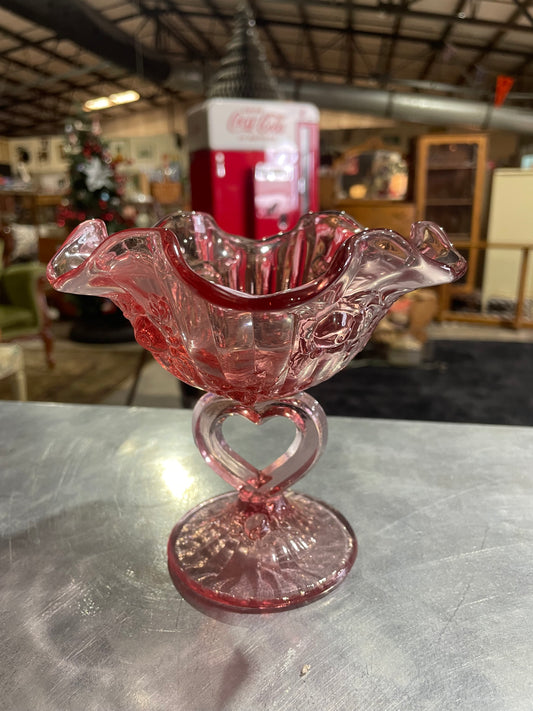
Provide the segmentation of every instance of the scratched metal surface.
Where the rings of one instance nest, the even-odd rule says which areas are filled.
[[[194,504],[227,488],[201,461],[191,440],[189,412],[111,407],[5,403],[0,405],[1,488],[0,695],[2,708],[12,711],[165,711],[251,711],[298,711],[305,708],[341,711],[444,710],[531,711],[533,695],[533,435],[532,429],[331,418],[328,449],[315,468],[296,488],[323,498],[346,514],[357,532],[361,550],[353,571],[336,592],[304,608],[270,615],[245,615],[195,607],[182,599],[171,583],[166,570],[165,543],[172,526]],[[280,443],[275,423],[258,444],[246,428],[237,430],[232,443],[269,456]]]

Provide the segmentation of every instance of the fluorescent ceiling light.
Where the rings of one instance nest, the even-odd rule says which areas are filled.
[[[86,101],[83,106],[84,110],[89,111],[100,110],[111,107],[115,105],[119,105],[136,101],[140,99],[140,95],[134,90],[130,90],[112,94],[109,96],[96,98]]]
[[[136,91],[132,90],[128,90],[123,92],[111,94],[109,98],[113,105],[135,102],[135,101],[139,100],[140,96]]]
[[[111,100],[107,97],[98,97],[100,98],[93,99],[86,101],[84,105],[84,109],[88,111],[96,110],[100,110],[112,106]]]

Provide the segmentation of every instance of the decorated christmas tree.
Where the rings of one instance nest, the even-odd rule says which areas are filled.
[[[66,122],[64,150],[68,160],[69,189],[57,215],[57,224],[70,230],[86,219],[98,218],[105,222],[109,234],[134,225],[123,216],[123,203],[124,181],[118,170],[118,162],[113,159],[106,143],[102,140],[99,122],[83,114]],[[73,296],[73,303],[78,314],[70,335],[73,340],[87,342],[116,342],[133,340],[133,333],[129,323],[110,300],[87,296]]]
[[[58,223],[62,226],[73,227],[85,219],[96,218],[102,219],[107,225],[109,234],[131,224],[122,216],[123,204],[124,181],[118,170],[118,163],[112,157],[107,144],[102,140],[99,120],[89,121],[88,117],[82,114],[77,118],[67,121],[65,128],[65,139],[64,150],[69,162],[68,173],[70,186],[64,203],[61,207],[58,216]]]

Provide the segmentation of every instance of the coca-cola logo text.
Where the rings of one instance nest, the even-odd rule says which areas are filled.
[[[273,112],[264,112],[259,110],[245,111],[235,111],[228,117],[227,128],[230,133],[239,134],[244,134],[250,136],[276,136],[284,133],[285,129],[285,115]]]

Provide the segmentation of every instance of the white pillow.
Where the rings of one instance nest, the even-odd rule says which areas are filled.
[[[10,258],[10,262],[34,260],[38,258],[38,233],[36,227],[32,225],[28,225],[13,223],[9,226],[13,241],[12,251]]]

